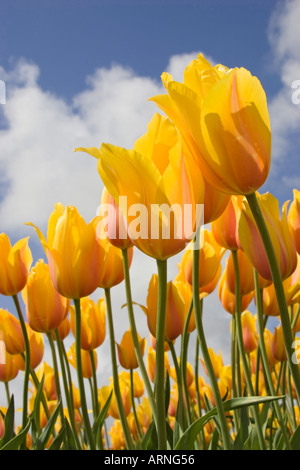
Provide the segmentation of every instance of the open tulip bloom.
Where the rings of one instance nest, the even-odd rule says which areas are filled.
[[[74,150],[96,157],[100,188],[97,215],[87,223],[75,206],[56,203],[49,217],[46,235],[30,221],[46,254],[34,264],[28,236],[12,244],[6,234],[0,233],[0,294],[13,299],[18,316],[0,307],[0,379],[5,389],[0,402],[0,449],[21,450],[88,450],[113,451],[104,455],[105,463],[127,464],[133,457],[127,452],[125,457],[115,451],[145,450],[166,457],[165,463],[194,464],[200,450],[299,450],[300,394],[300,191],[294,188],[292,201],[285,201],[280,212],[279,202],[273,194],[258,192],[268,178],[271,162],[271,130],[266,95],[259,79],[242,67],[229,68],[221,64],[213,65],[201,53],[185,67],[182,83],[166,72],[161,75],[165,93],[149,98],[164,114],[154,113],[144,131],[129,148],[103,141],[100,146],[79,147]],[[207,340],[205,320],[207,298],[216,296],[213,309],[219,308],[230,321],[229,331],[220,331],[230,345],[229,364],[217,344],[216,351]],[[155,261],[156,273],[140,272],[139,286],[145,279],[144,302],[135,300],[137,284],[132,285],[131,272],[136,250]],[[17,399],[10,391],[10,382],[23,379],[23,403],[15,408]],[[114,307],[113,296],[124,288],[124,297],[120,311]],[[179,256],[177,275],[171,279],[167,268]],[[16,427],[15,412],[22,410],[22,424]],[[216,334],[222,326],[216,319],[214,327]],[[108,340],[109,355],[105,349]]]

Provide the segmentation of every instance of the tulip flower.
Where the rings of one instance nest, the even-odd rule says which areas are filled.
[[[204,229],[201,235],[203,240],[199,251],[199,283],[200,293],[210,293],[216,285],[219,279],[221,272],[221,260],[225,252],[225,249],[221,247],[215,240],[211,232]],[[193,250],[188,247],[183,254],[179,267],[179,271],[182,272],[184,277],[189,284],[192,285],[193,279]]]
[[[117,343],[117,346],[119,361],[121,365],[124,369],[132,370],[138,368],[138,363],[135,352],[132,336],[131,330],[127,330],[123,336],[120,344]],[[139,336],[139,344],[142,355],[144,354],[145,347],[146,343],[146,339],[145,338],[141,340]]]
[[[150,380],[154,383],[155,379],[156,363],[156,354],[155,350],[151,347],[148,348],[147,357],[147,370]],[[170,366],[168,357],[167,352],[164,352],[164,367],[165,373],[170,371]]]
[[[118,406],[114,390],[114,386],[111,378],[110,380],[110,384],[101,388],[99,392],[100,396],[100,403],[104,405],[106,402],[112,390],[113,391],[108,413],[112,418],[116,419],[120,419]],[[122,401],[124,408],[125,415],[128,416],[131,410],[131,404],[130,386],[128,382],[123,380],[119,380],[121,396]]]
[[[101,266],[104,255],[104,250],[99,241],[97,235],[97,226],[99,222],[99,218],[95,217],[91,222],[87,224],[74,206],[67,206],[66,208],[61,204],[57,202],[48,222],[47,241],[42,233],[37,227],[30,223],[35,229],[45,250],[48,260],[52,281],[57,291],[63,296],[68,298],[77,299],[88,296],[96,290],[99,285],[101,277]]]
[[[41,362],[43,358],[44,354],[44,338],[42,334],[31,329],[29,325],[26,325],[27,329],[28,336],[30,348],[30,366],[33,371]],[[15,355],[15,360],[19,370],[25,370],[25,361],[21,355]]]
[[[0,236],[0,293],[7,296],[14,296],[23,289],[27,281],[28,274],[32,261],[32,255],[28,243],[29,237],[20,240],[12,247],[9,239],[6,234],[2,233]]]
[[[57,399],[56,387],[55,382],[55,376],[53,368],[46,362],[44,361],[41,366],[40,366],[36,372],[37,377],[40,383],[42,379],[44,376],[43,388],[44,392],[48,401],[52,401]]]
[[[169,281],[167,285],[167,301],[165,325],[165,341],[174,341],[183,331],[186,315],[186,306],[183,298],[175,282]],[[148,327],[152,335],[156,337],[157,304],[158,300],[158,277],[155,273],[151,278],[148,289],[147,302],[147,307],[145,311],[147,315],[147,319]]]
[[[219,217],[215,220],[211,222],[211,229],[214,237],[221,247],[230,250],[236,250],[239,248],[238,229],[238,222],[241,210],[242,210],[242,203],[245,196],[231,196],[230,200],[225,209]]]
[[[243,337],[244,347],[246,354],[250,353],[256,349],[258,344],[258,335],[256,327],[256,316],[252,316],[250,312],[248,310],[244,311],[241,317]]]
[[[272,345],[272,351],[274,356],[278,361],[283,362],[287,360],[287,355],[285,347],[284,342],[282,327],[280,324],[279,326],[274,329]]]
[[[27,320],[31,328],[38,332],[48,333],[58,327],[68,313],[69,306],[70,302],[67,298],[60,295],[54,287],[51,278],[49,267],[41,258],[30,271],[27,283],[22,293],[23,298],[26,308],[26,312]]]
[[[282,280],[285,279],[293,273],[297,264],[297,254],[289,231],[287,219],[287,202],[283,205],[282,212],[282,218],[280,218],[279,204],[276,198],[270,193],[258,196],[258,202],[266,223],[274,249]],[[262,239],[249,206],[248,202],[244,202],[244,207],[241,213],[238,230],[241,247],[246,254],[257,271],[263,278],[272,281],[272,276],[268,259]]]
[[[232,315],[235,315],[236,311],[236,296],[229,289],[227,283],[226,275],[226,271],[224,271],[221,277],[219,284],[218,291],[218,295],[223,307],[226,311]],[[251,292],[241,297],[241,312],[245,311],[253,299],[255,293]]]
[[[134,245],[128,235],[128,229],[126,220],[124,215],[116,203],[114,199],[108,191],[104,185],[101,198],[99,215],[100,215],[104,233],[111,244],[121,249],[127,249]]]
[[[10,354],[23,354],[25,350],[25,346],[23,334],[20,322],[16,317],[7,310],[0,309],[0,329],[1,335],[6,347],[7,352]]]
[[[58,333],[59,336],[62,341],[68,336],[71,329],[70,324],[69,318],[67,317],[65,317],[65,318],[59,325],[57,329]],[[54,340],[56,340],[55,332],[52,332],[53,341]]]
[[[4,362],[0,361],[0,382],[4,382],[6,383],[13,380],[18,374],[19,370],[18,366],[15,360],[16,356],[10,354],[6,351],[5,353]]]
[[[148,255],[156,259],[162,260],[174,255],[182,250],[193,237],[199,224],[197,206],[204,204],[204,185],[201,172],[184,147],[173,124],[166,118],[156,113],[149,123],[147,132],[136,141],[132,150],[128,150],[108,144],[102,144],[100,150],[96,148],[83,148],[75,149],[84,151],[98,158],[98,171],[107,189],[126,216],[129,235],[135,246]]]
[[[89,351],[87,351],[83,349],[81,349],[81,353],[82,373],[83,377],[88,379],[92,378],[93,374],[93,370],[90,356]],[[77,367],[77,361],[75,347],[75,343],[73,343],[67,353],[67,357],[70,364],[76,369]],[[92,353],[94,358],[95,368],[97,368],[97,354],[95,350],[93,350]]]
[[[100,220],[97,231],[99,242],[104,250],[104,256],[101,265],[101,274],[98,287],[105,289],[108,289],[121,283],[124,279],[124,271],[122,254],[122,250],[111,243],[109,239],[105,235],[105,234],[102,222]],[[128,264],[130,268],[132,262],[133,256],[133,246],[127,247],[128,259]]]
[[[267,178],[270,166],[271,140],[270,123],[265,93],[258,79],[252,76],[250,72],[243,68],[228,69],[220,64],[214,67],[200,54],[185,70],[183,83],[176,82],[169,74],[162,74],[162,80],[169,96],[161,95],[151,98],[169,117],[177,127],[191,153],[202,169],[203,175],[206,180],[222,192],[233,194],[249,194],[260,188]]]
[[[300,191],[295,189],[294,188],[293,193],[294,197],[289,209],[288,216],[288,222],[291,234],[297,249],[298,254],[300,254]]]
[[[104,342],[106,331],[106,310],[104,298],[100,298],[96,304],[90,297],[85,297],[81,299],[81,347],[83,350],[90,351],[100,346]],[[76,323],[75,320],[75,309],[72,304],[70,307],[70,324],[74,337],[76,333],[75,328]]]

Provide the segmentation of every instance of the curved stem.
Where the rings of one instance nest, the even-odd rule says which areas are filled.
[[[122,252],[124,276],[127,306],[129,321],[133,340],[135,352],[140,370],[145,386],[152,411],[152,415],[155,423],[157,424],[155,399],[154,395],[149,378],[146,368],[144,364],[143,357],[141,352],[137,330],[135,321],[132,301],[131,288],[130,277],[129,273],[128,250],[123,248]]]
[[[80,299],[73,299],[75,308],[75,344],[76,364],[77,376],[80,396],[81,404],[82,415],[85,427],[85,429],[90,448],[91,450],[95,450],[95,444],[88,413],[85,391],[84,384],[82,368],[81,351],[81,312]]]
[[[116,354],[114,329],[113,322],[111,302],[110,289],[106,287],[105,291],[105,295],[107,312],[108,323],[110,338],[110,348],[112,364],[112,368],[114,387],[114,391],[116,399],[119,415],[123,430],[127,449],[132,450],[134,448],[125,412],[122,400],[119,382]]]
[[[157,260],[158,278],[159,287],[158,292],[157,320],[156,329],[156,366],[155,381],[156,403],[157,430],[158,438],[158,450],[164,450],[167,448],[166,427],[165,393],[165,374],[164,353],[165,331],[165,321],[167,298],[167,260]]]
[[[30,358],[30,345],[29,341],[26,327],[25,323],[19,302],[18,295],[12,295],[13,299],[18,315],[24,339],[25,347],[25,369],[24,373],[23,394],[23,407],[22,426],[25,427],[27,421],[28,399],[29,378],[31,365]]]
[[[248,390],[250,396],[254,396],[254,391],[251,379],[251,373],[244,346],[242,326],[241,317],[241,296],[239,267],[238,260],[237,251],[233,250],[232,255],[234,267],[235,277],[235,304],[236,314],[235,312],[236,325],[237,339],[244,372],[245,377]],[[255,421],[257,428],[259,442],[262,451],[266,449],[265,443],[257,406],[253,406],[252,408]]]
[[[199,342],[203,357],[204,362],[208,373],[217,409],[223,441],[224,450],[229,450],[231,447],[231,439],[220,393],[207,345],[202,320],[202,310],[203,298],[200,302],[199,281],[199,247],[194,245],[193,254],[193,299],[194,311]],[[197,238],[197,235],[194,242],[195,245]]]
[[[272,242],[262,213],[257,200],[256,193],[251,194],[246,196],[248,202],[262,239],[268,259],[272,276],[273,283],[275,288],[276,296],[280,314],[284,340],[286,350],[288,363],[293,379],[296,392],[297,393],[298,401],[300,400],[300,372],[297,364],[293,364],[292,357],[294,351],[293,346],[293,337],[285,295],[283,285],[279,268]]]
[[[276,397],[276,390],[275,390],[268,359],[265,345],[264,336],[263,314],[262,307],[262,298],[261,291],[259,286],[259,282],[258,273],[254,271],[255,286],[256,302],[258,318],[259,340],[259,348],[262,359],[263,366],[265,375],[271,395]],[[287,449],[291,449],[289,438],[285,424],[281,412],[280,408],[276,400],[272,403],[274,408],[278,422],[282,431],[286,446]]]
[[[174,364],[177,382],[178,394],[178,405],[177,418],[182,429],[185,430],[187,426],[186,417],[186,413],[184,412],[188,409],[190,404],[188,394],[187,397],[186,403],[184,403],[183,390],[183,384],[181,371],[180,366],[178,362],[174,345],[172,341],[168,342]]]

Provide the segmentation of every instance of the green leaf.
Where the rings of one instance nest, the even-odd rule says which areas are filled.
[[[154,421],[152,421],[145,434],[142,442],[142,446],[143,450],[156,450],[157,448],[158,443],[157,436],[156,427]]]
[[[248,413],[246,408],[245,407],[240,410],[241,423],[239,431],[234,442],[233,449],[236,450],[241,450],[245,449],[245,446],[248,438],[251,432],[251,423],[249,419]]]
[[[34,404],[33,415],[35,426],[37,431],[41,430],[40,429],[40,407],[41,399],[43,391],[44,378],[44,374],[37,388]]]
[[[36,444],[37,450],[44,450],[49,440],[51,434],[54,427],[60,410],[61,403],[59,400],[58,404],[49,420],[39,437]]]
[[[176,445],[174,450],[192,450],[194,442],[198,434],[201,430],[207,421],[217,415],[217,408],[215,407],[203,416],[190,425],[190,426],[185,432]],[[272,396],[270,397],[246,397],[229,399],[223,403],[224,411],[229,411],[247,406],[251,406],[270,401],[282,399],[282,397]]]
[[[113,392],[111,391],[110,395],[109,396],[101,410],[98,416],[93,425],[92,429],[95,439],[96,442],[99,442],[100,439],[102,439],[101,434],[101,430],[105,421],[110,404]]]
[[[12,439],[15,434],[14,431],[15,408],[14,403],[14,396],[13,394],[10,400],[4,420],[4,433],[1,439],[0,440],[0,449],[8,442]]]
[[[31,418],[29,418],[25,427],[16,435],[3,446],[2,446],[1,450],[18,450],[19,448],[23,443],[29,430],[31,422]]]
[[[299,425],[294,432],[290,440],[291,446],[293,451],[294,450],[300,450],[300,425]]]
[[[66,430],[65,423],[60,429],[57,436],[55,438],[51,444],[48,448],[48,450],[60,450],[62,444],[65,438]],[[69,449],[63,448],[65,449],[63,450],[71,450]]]

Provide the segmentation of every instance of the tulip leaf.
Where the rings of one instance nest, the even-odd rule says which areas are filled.
[[[107,399],[98,416],[93,425],[93,433],[95,437],[96,442],[100,442],[100,439],[102,439],[101,434],[101,430],[105,420],[110,404],[112,396],[113,391],[111,391],[111,392]]]
[[[294,432],[290,440],[292,450],[300,450],[300,425],[299,425]]]
[[[54,411],[45,427],[39,437],[36,444],[37,450],[44,450],[49,440],[51,434],[54,427],[60,410],[61,402],[62,401],[59,401]]]
[[[152,421],[145,434],[142,442],[142,446],[143,450],[156,450],[158,445],[156,427],[154,421]]]
[[[66,431],[66,427],[65,422],[64,424],[60,429],[57,435],[51,444],[48,448],[48,450],[60,450],[62,444],[65,438]],[[70,448],[66,449],[65,447],[64,450],[71,450]],[[66,421],[67,423],[67,420]],[[74,449],[75,451],[75,448]]]
[[[2,449],[4,445],[12,439],[14,435],[14,426],[15,412],[14,399],[14,395],[12,395],[5,415],[4,422],[4,433],[1,439],[0,440],[0,449]]]
[[[184,433],[180,439],[175,446],[174,450],[192,450],[194,442],[205,423],[215,416],[217,416],[217,408],[215,407],[210,411],[190,425],[188,429]],[[274,396],[260,397],[254,396],[256,397],[246,397],[229,399],[223,403],[224,411],[228,411],[267,402],[282,399],[281,395],[280,397]]]
[[[1,450],[18,450],[25,440],[30,427],[31,422],[31,418],[29,418],[25,427],[16,435],[3,446],[2,445]]]
[[[34,405],[33,416],[36,429],[39,430],[40,428],[40,407],[41,399],[43,391],[44,378],[44,374],[37,388]]]

